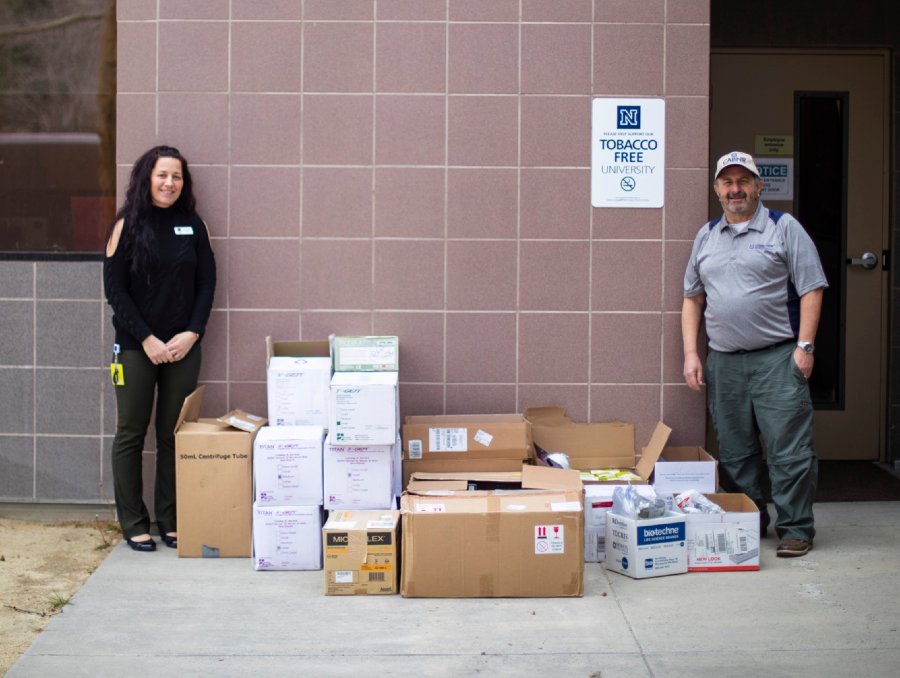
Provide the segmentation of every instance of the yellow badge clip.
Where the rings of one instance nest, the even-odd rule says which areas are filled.
[[[123,365],[119,361],[120,345],[116,343],[113,346],[114,356],[114,360],[110,365],[110,373],[113,386],[125,386]]]

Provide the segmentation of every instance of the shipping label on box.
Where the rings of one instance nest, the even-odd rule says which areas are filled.
[[[254,444],[254,477],[255,501],[260,505],[302,505],[323,504],[322,461],[324,429],[320,427],[306,427],[284,426],[280,427],[265,427],[260,430]]]
[[[334,362],[334,371],[339,372],[363,372],[376,371],[399,372],[399,339],[395,336],[354,336],[352,337],[335,337],[333,342]]]
[[[394,372],[348,373],[334,373],[331,381],[329,407],[329,432],[335,445],[370,445],[393,444],[397,438],[399,426],[398,374]]]
[[[321,506],[261,506],[254,504],[253,536],[253,562],[255,570],[319,570],[322,565],[322,544],[321,540],[322,518]]]
[[[672,513],[658,518],[637,520],[609,512],[606,516],[606,568],[636,579],[687,573],[686,527],[684,516]]]
[[[742,494],[721,494],[709,493],[704,495],[725,510],[724,514],[691,513],[686,515],[688,566],[689,571],[751,571],[760,569],[760,527],[759,510],[750,498]]]
[[[399,510],[384,511],[332,511],[322,533],[324,559],[325,595],[366,595],[393,594],[398,591],[399,577],[398,559],[399,553],[398,527],[399,523]]]

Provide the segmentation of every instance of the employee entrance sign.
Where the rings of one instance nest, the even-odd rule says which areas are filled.
[[[639,99],[595,98],[592,103],[592,135],[591,146],[592,172],[591,202],[594,207],[659,208],[664,205],[665,161],[665,102],[661,99]]]

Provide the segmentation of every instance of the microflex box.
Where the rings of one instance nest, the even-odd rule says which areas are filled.
[[[267,392],[269,424],[273,426],[308,425],[327,427],[329,391],[332,365],[328,341],[274,341],[268,336],[266,340],[267,356]]]
[[[399,553],[399,510],[383,511],[332,511],[322,531],[322,540],[324,556],[324,579],[326,595],[365,595],[394,594],[398,591],[399,577],[398,559]]]
[[[686,527],[684,515],[669,513],[661,518],[636,520],[610,512],[606,516],[606,569],[620,573],[636,579],[687,573]]]
[[[324,431],[323,427],[299,426],[283,426],[279,427],[264,427],[260,429],[255,440],[253,461],[255,500],[259,506],[288,505],[321,505],[323,501],[322,462]]]
[[[721,507],[726,513],[692,513],[686,515],[688,570],[694,572],[760,570],[760,530],[759,509],[749,497],[743,494],[707,493],[706,497]]]
[[[398,372],[339,372],[334,374],[331,380],[329,407],[329,431],[334,445],[392,445],[397,439],[399,424]]]
[[[326,509],[389,509],[394,507],[395,498],[399,493],[399,440],[390,445],[341,446],[332,444],[333,434],[326,439],[323,457],[324,467],[324,497]]]
[[[395,336],[353,336],[351,337],[335,337],[333,341],[334,368],[335,372],[358,372],[381,371],[395,372],[399,371],[399,339]]]
[[[253,536],[253,564],[255,570],[317,570],[321,568],[322,552],[321,547],[322,511],[321,506],[260,506],[254,503]]]

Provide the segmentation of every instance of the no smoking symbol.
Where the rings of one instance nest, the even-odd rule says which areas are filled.
[[[635,180],[631,177],[624,177],[620,182],[620,186],[624,191],[629,192],[633,190],[636,186]]]

